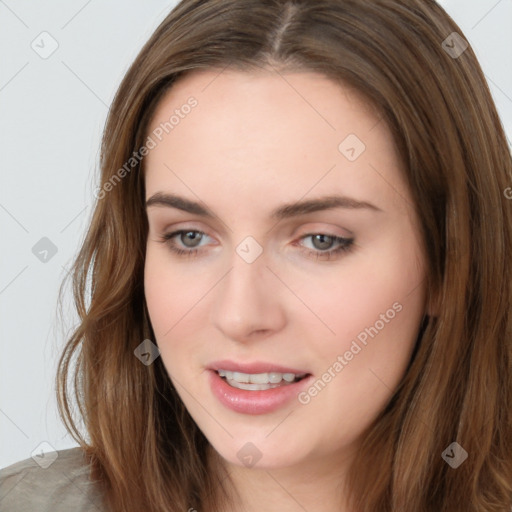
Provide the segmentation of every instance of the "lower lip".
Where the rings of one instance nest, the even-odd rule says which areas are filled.
[[[213,393],[222,404],[233,411],[245,414],[263,414],[272,412],[282,407],[288,403],[300,393],[309,383],[313,377],[312,375],[308,376],[297,382],[266,390],[254,391],[244,390],[232,387],[220,377],[216,371],[209,370],[210,376],[210,385]]]

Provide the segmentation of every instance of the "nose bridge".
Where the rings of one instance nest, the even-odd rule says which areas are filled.
[[[216,327],[222,331],[228,337],[241,340],[248,336],[255,331],[266,331],[278,329],[282,326],[284,319],[283,305],[279,303],[281,295],[277,289],[279,282],[267,267],[268,261],[260,245],[248,237],[237,246],[230,261],[232,267],[219,284],[214,302],[212,321]]]

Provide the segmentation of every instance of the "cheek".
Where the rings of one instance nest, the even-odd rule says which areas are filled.
[[[319,340],[316,349],[323,359],[335,361],[337,356],[349,351],[350,365],[385,366],[391,371],[394,366],[398,372],[410,355],[424,312],[424,272],[416,245],[410,242],[400,246],[400,252],[393,248],[398,246],[390,243],[376,248],[374,254],[366,254],[362,257],[354,257],[351,262],[341,266],[337,275],[330,275],[328,280],[311,281],[303,286],[301,292],[305,301],[324,323],[325,327],[313,318],[309,339]],[[320,328],[325,333],[320,340],[318,333]],[[313,335],[315,328],[318,335]]]
[[[201,332],[208,323],[208,294],[215,281],[214,272],[210,272],[210,278],[206,279],[199,275],[188,266],[171,261],[171,257],[159,248],[148,245],[146,256],[144,279],[144,290],[149,316],[164,365],[170,374],[177,376],[181,375],[185,367],[185,359],[193,359],[205,349],[201,345],[204,336]]]
[[[144,275],[144,291],[149,314],[152,326],[157,340],[165,334],[169,328],[173,325],[176,308],[178,304],[178,296],[176,284],[172,278],[170,267],[159,254],[158,251],[153,250],[148,246],[146,256]]]
[[[159,248],[148,245],[146,256],[144,278],[144,291],[149,314],[155,335],[159,341],[163,341],[167,338],[170,338],[172,333],[185,322],[190,311],[194,304],[198,304],[208,289],[208,284],[183,270],[184,267],[171,260],[171,257]]]
[[[390,253],[373,264],[368,260],[352,266],[346,273],[340,271],[338,285],[332,280],[329,294],[320,287],[315,288],[308,297],[312,309],[317,308],[320,317],[336,334],[331,334],[316,323],[315,328],[306,333],[307,327],[300,330],[314,345],[314,358],[318,362],[315,374],[316,380],[301,398],[312,416],[316,414],[321,417],[323,424],[340,425],[342,429],[325,432],[326,441],[337,444],[342,436],[353,439],[368,426],[389,401],[407,369],[424,311],[423,269],[415,263],[415,253],[405,251],[401,256]],[[327,334],[322,336],[314,335],[321,327]]]

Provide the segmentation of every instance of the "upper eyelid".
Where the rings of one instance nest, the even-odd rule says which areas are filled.
[[[222,228],[220,232],[215,229],[212,230],[210,227],[204,228],[198,227],[198,224],[202,224],[201,222],[192,220],[173,223],[172,227],[167,226],[164,228],[160,229],[156,223],[154,228],[150,225],[150,229],[165,234],[180,231],[194,231],[201,232],[209,236],[208,231],[213,231],[222,235],[224,234]],[[339,226],[336,228],[324,228],[318,227],[312,228],[308,228],[307,232],[302,234],[301,236],[305,236],[315,234],[324,234],[335,237],[350,239],[354,237],[355,233],[346,227],[340,228]],[[300,226],[311,224],[319,225],[332,224],[332,222],[318,221],[314,222],[310,221],[311,222],[301,222]],[[294,233],[302,229],[302,227],[296,227],[292,229]],[[345,232],[344,234],[333,232],[342,228]],[[192,224],[192,226],[181,226],[188,223]]]
[[[154,215],[148,215],[147,217],[150,229],[156,231],[164,232],[185,229],[189,229],[195,231],[214,231],[222,235],[226,235],[228,231],[234,231],[223,222],[220,224],[215,223],[215,227],[211,228],[211,223],[195,218],[181,220],[177,219],[173,222],[168,222],[168,216],[162,216],[155,214],[161,209],[157,208],[151,208],[152,212],[154,209]],[[334,236],[338,236],[344,238],[350,238],[355,235],[351,230],[346,227],[341,228],[346,234],[336,234],[331,231],[340,229],[339,222],[341,219],[332,218],[328,220],[296,218],[283,220],[279,223],[282,230],[287,230],[291,225],[294,232],[301,228],[297,226],[300,226],[312,224],[325,225],[325,224],[338,225],[338,228],[326,228],[326,232],[321,228],[317,231],[315,227],[315,233],[330,233]],[[206,228],[195,227],[199,225],[206,225]],[[187,226],[188,222],[193,225],[191,227]],[[158,227],[166,225],[165,229]],[[185,223],[185,227],[180,227]],[[274,230],[275,224],[271,229]],[[173,227],[169,227],[171,224]]]

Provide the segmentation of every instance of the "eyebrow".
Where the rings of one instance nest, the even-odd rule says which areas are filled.
[[[310,213],[337,208],[352,209],[368,209],[374,211],[382,212],[382,210],[373,204],[366,201],[360,201],[346,196],[334,195],[330,195],[313,199],[284,204],[273,210],[270,214],[270,218],[276,220],[281,220]],[[157,192],[146,201],[146,209],[153,206],[162,206],[175,208],[190,213],[199,215],[208,218],[215,218],[216,216],[206,207],[199,203],[174,194],[170,194],[161,192]]]

